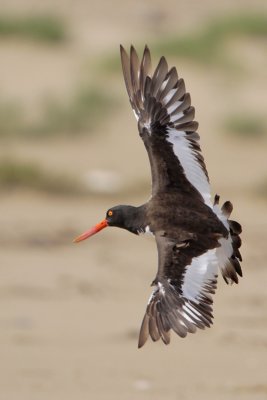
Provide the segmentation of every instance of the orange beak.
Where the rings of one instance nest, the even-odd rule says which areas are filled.
[[[72,241],[75,243],[82,241],[92,236],[108,226],[108,223],[106,219],[104,219],[104,220],[97,224],[93,227],[76,238]]]

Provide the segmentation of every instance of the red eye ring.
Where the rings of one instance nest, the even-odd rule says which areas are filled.
[[[108,216],[111,217],[113,215],[113,211],[111,210],[108,211]]]

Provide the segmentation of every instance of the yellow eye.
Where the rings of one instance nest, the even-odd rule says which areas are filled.
[[[111,210],[108,211],[108,216],[111,217],[113,215],[113,211]]]

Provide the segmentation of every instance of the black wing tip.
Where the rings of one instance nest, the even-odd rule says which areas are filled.
[[[141,349],[145,344],[147,340],[147,339],[144,341],[140,341],[139,339],[138,343],[138,347],[137,345],[138,349]]]
[[[149,47],[146,43],[144,47],[144,52],[150,52],[150,51]],[[125,51],[125,49],[123,45],[121,44],[119,45],[120,49],[121,51],[121,49]],[[130,49],[134,49],[135,51],[135,48],[133,44],[131,44],[130,47]]]
[[[144,48],[143,55],[143,61],[147,55],[150,59],[151,57],[151,55],[150,50],[147,44],[146,43]]]
[[[121,55],[126,53],[127,54],[125,49],[121,43],[119,47],[120,49],[120,53]]]
[[[121,56],[123,55],[129,57],[127,51],[123,45],[121,43],[119,47],[120,48],[120,52]],[[134,46],[131,43],[130,48],[130,50],[129,53],[131,59],[132,55],[134,55],[138,56],[138,54]]]
[[[232,285],[233,283],[238,284],[239,280],[238,276],[242,278],[243,274],[241,266],[237,256],[237,250],[239,249],[234,249],[234,253],[232,257],[228,259],[228,263],[222,268],[222,274],[224,281],[228,284]],[[241,256],[240,254],[240,258],[242,259]]]
[[[142,327],[141,326],[138,342],[138,349],[142,348],[146,343],[148,339],[149,335],[153,342],[157,342],[160,338],[165,345],[169,345],[171,340],[170,339],[170,330],[168,331],[164,331],[159,334],[158,330],[157,333],[160,336],[156,337],[154,335],[155,332],[150,331],[146,333],[148,334],[144,336],[142,331]],[[146,313],[145,318],[147,315]],[[158,326],[157,329],[159,329]]]
[[[232,283],[238,284],[239,282],[238,276],[243,277],[242,269],[240,263],[242,261],[242,257],[239,249],[242,243],[241,239],[239,235],[241,234],[242,230],[242,226],[236,221],[230,220],[229,218],[233,210],[233,204],[229,201],[227,201],[222,205],[221,210],[223,214],[227,219],[229,225],[230,231],[230,236],[232,240],[232,244],[233,252],[231,258],[230,256],[228,262],[222,269],[222,274],[223,278],[227,284],[234,284]],[[215,195],[214,204],[219,205],[219,196]]]
[[[165,56],[161,56],[158,63],[159,64],[163,62],[166,62],[166,60]]]
[[[119,45],[120,51],[120,55],[122,60],[126,57],[131,59],[134,57],[138,58],[138,52],[137,52],[135,47],[131,43],[130,47],[129,56],[126,50],[122,44]],[[146,44],[144,48],[143,54],[142,57],[142,64],[146,58],[146,60],[149,59],[150,61],[148,62],[151,62],[151,56],[150,50],[147,44]],[[165,62],[167,62],[165,58],[166,57],[161,57],[164,58]]]
[[[160,282],[164,287],[164,291],[161,292],[159,289],[155,289],[151,299],[148,304],[146,312],[141,325],[138,344],[138,348],[142,348],[149,338],[150,337],[154,343],[160,339],[167,346],[170,342],[170,336],[172,329],[180,338],[185,338],[188,333],[196,333],[197,329],[202,329],[209,328],[213,323],[212,305],[213,301],[208,295],[203,293],[199,304],[181,297],[167,282]],[[210,283],[206,289],[209,293],[215,293],[212,290],[217,281],[216,279]],[[188,304],[191,308],[188,310]]]
[[[120,44],[120,53],[121,63],[123,70],[124,76],[125,74],[125,73],[124,69],[127,68],[127,63],[129,62],[129,58],[127,53],[124,47]]]

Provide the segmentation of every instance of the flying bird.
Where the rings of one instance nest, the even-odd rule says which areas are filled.
[[[78,237],[73,241],[78,242],[92,236],[109,225],[125,229],[135,234],[150,233],[155,237],[158,253],[158,268],[156,276],[152,283],[154,289],[149,299],[140,330],[138,347],[142,347],[150,336],[153,341],[161,339],[165,344],[169,344],[171,330],[181,337],[185,337],[188,333],[195,333],[198,328],[203,329],[212,325],[212,297],[216,289],[219,268],[226,283],[238,283],[238,275],[242,277],[240,246],[241,224],[229,219],[233,207],[230,201],[225,202],[220,209],[218,194],[212,201],[209,179],[199,143],[198,124],[194,119],[195,111],[191,104],[190,94],[186,92],[184,80],[179,78],[175,67],[169,68],[165,57],[161,57],[156,69],[151,73],[151,58],[149,48],[145,47],[140,63],[136,50],[131,45],[129,57],[122,45],[120,49],[123,74],[131,106],[138,123],[139,134],[144,143],[150,161],[152,180],[152,196],[146,203],[138,207],[127,205],[119,205],[109,209],[104,220]]]

